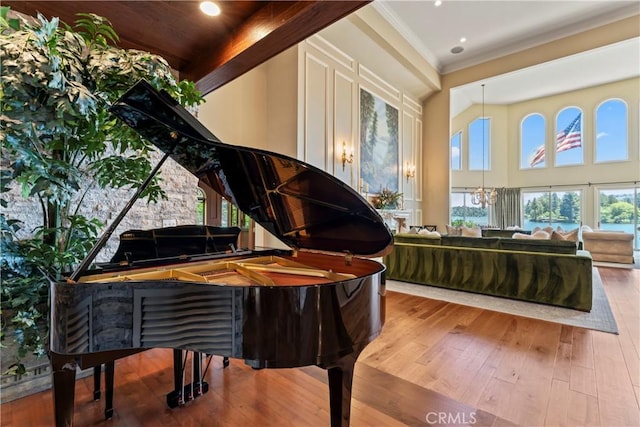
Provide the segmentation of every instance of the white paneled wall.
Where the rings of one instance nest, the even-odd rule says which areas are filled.
[[[299,122],[298,154],[299,158],[332,174],[360,192],[360,173],[359,143],[360,139],[359,93],[363,88],[399,110],[399,120],[398,187],[404,196],[404,208],[411,211],[410,224],[422,224],[421,178],[422,174],[422,108],[419,102],[409,97],[400,90],[379,77],[364,64],[359,63],[317,35],[298,45],[298,94]],[[354,154],[354,162],[343,166],[342,160],[343,144]],[[407,179],[405,175],[407,163],[416,166],[415,177]]]

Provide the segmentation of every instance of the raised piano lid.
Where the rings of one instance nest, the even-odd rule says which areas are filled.
[[[319,250],[365,256],[380,256],[391,251],[393,236],[376,210],[359,194],[343,182],[322,170],[297,159],[267,151],[226,144],[222,142],[165,92],[158,92],[145,81],[139,81],[110,108],[112,112],[197,177],[290,247],[296,249]]]

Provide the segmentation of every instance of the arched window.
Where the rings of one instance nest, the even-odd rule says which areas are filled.
[[[604,102],[596,109],[595,138],[595,162],[620,161],[628,160],[628,121],[627,106],[622,100],[616,99],[611,99]]]
[[[451,141],[451,170],[461,170],[461,145],[462,131],[459,131],[452,136]]]
[[[539,113],[529,114],[522,122],[520,131],[521,153],[521,169],[538,168],[546,167],[546,127],[545,118]]]
[[[582,122],[583,116],[582,111],[576,107],[569,107],[562,110],[556,118],[555,144],[555,166],[561,166],[568,165],[583,164]]]
[[[490,147],[491,143],[490,138],[490,128],[491,122],[489,118],[479,118],[471,122],[469,126],[469,170],[490,170]],[[484,139],[483,136],[483,129],[484,131]]]

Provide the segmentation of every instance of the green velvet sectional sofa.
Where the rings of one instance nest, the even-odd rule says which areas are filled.
[[[416,234],[396,234],[393,251],[384,257],[388,279],[403,281],[559,306],[590,312],[592,303],[592,260],[589,252],[577,249],[576,242],[557,240],[519,239],[500,237],[427,236]]]

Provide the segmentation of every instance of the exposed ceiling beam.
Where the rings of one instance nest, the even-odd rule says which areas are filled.
[[[370,2],[371,1],[321,1],[269,2],[241,26],[220,46],[213,46],[207,51],[202,53],[203,59],[184,70],[184,77],[197,82],[198,89],[205,94],[236,78],[272,57],[321,30],[327,26]]]

